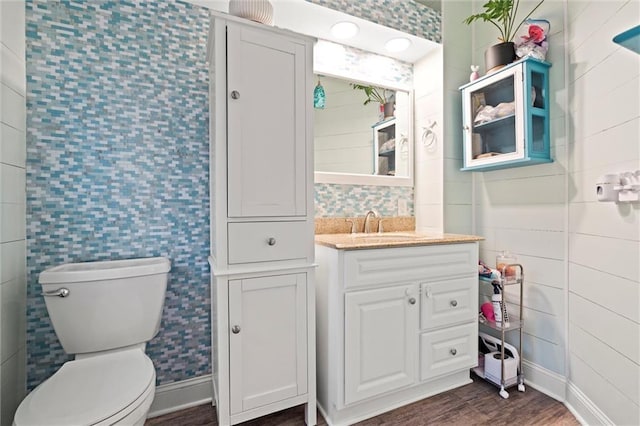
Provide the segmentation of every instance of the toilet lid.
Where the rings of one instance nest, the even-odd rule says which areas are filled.
[[[154,386],[155,372],[151,361],[139,348],[67,362],[51,377],[30,393],[20,405],[15,417],[15,424],[20,425],[91,425],[107,419],[125,409],[144,393],[149,386]]]

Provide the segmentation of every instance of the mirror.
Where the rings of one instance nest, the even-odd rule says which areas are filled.
[[[319,176],[330,179],[331,175],[339,175],[343,184],[345,176],[356,178],[352,183],[359,183],[357,176],[374,178],[375,184],[400,185],[410,185],[412,171],[411,116],[411,97],[409,92],[322,75],[316,75],[316,84],[320,84],[325,93],[324,108],[314,108],[314,155],[316,182]]]

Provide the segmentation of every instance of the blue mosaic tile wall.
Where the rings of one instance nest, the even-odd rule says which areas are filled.
[[[410,0],[306,0],[306,1],[346,13],[385,26],[436,42],[441,43],[441,12]]]
[[[359,185],[315,184],[315,217],[348,217],[364,215],[368,209],[375,209],[383,216],[397,216],[398,204],[397,199],[407,199],[407,208],[409,217],[414,215],[414,196],[413,187],[392,187]]]
[[[28,385],[30,389],[51,375],[68,357],[63,351],[52,328],[37,281],[39,272],[50,266],[71,262],[157,256],[169,256],[172,265],[160,332],[146,348],[155,365],[159,385],[210,373],[209,277],[207,259],[209,251],[208,136],[208,75],[205,60],[209,13],[204,9],[172,0],[82,1],[26,0],[27,83],[27,147]]]

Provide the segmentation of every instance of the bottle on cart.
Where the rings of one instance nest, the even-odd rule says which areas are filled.
[[[497,324],[502,324],[502,295],[500,292],[500,287],[498,283],[493,283],[493,291],[494,293],[491,298],[492,302],[494,317]]]
[[[494,293],[491,297],[495,320],[496,324],[499,324],[503,327],[509,327],[509,319],[505,304],[503,299],[503,295],[500,290],[500,285],[497,283],[492,283],[494,288]]]

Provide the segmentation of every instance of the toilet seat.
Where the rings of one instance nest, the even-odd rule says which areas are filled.
[[[151,361],[140,349],[130,349],[67,362],[52,376],[31,392],[20,405],[15,416],[15,426],[39,425],[87,425],[112,424],[128,416],[143,404],[150,405],[155,389],[155,370]]]

